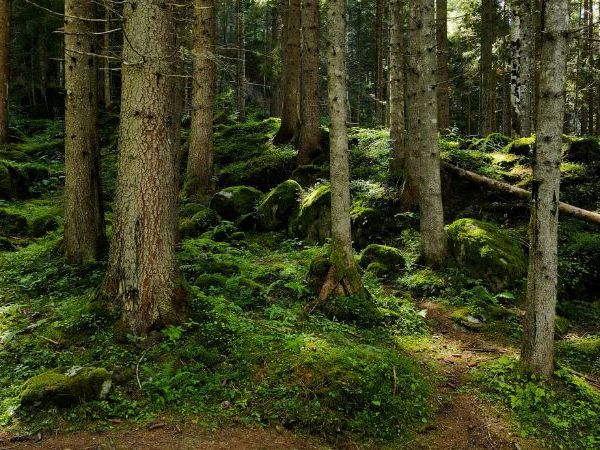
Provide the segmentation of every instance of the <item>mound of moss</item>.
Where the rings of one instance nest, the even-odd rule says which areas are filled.
[[[61,406],[71,405],[83,400],[92,400],[105,398],[112,386],[112,376],[105,368],[86,367],[74,367],[65,371],[57,369],[46,372],[28,379],[23,385],[20,396],[22,406],[32,405],[40,403],[44,405],[53,404]]]
[[[510,144],[512,140],[511,138],[501,133],[492,133],[484,138],[473,141],[469,146],[469,150],[477,150],[483,152],[489,152],[500,151]]]
[[[309,243],[323,243],[331,236],[331,192],[329,184],[322,184],[309,193],[302,201],[299,211],[292,219],[289,226],[289,233],[294,236],[304,239]]]
[[[355,203],[350,213],[351,217],[353,242],[358,249],[366,247],[370,243],[382,238],[386,234],[388,234],[395,229],[388,216],[384,207],[365,207]]]
[[[564,296],[574,299],[596,299],[600,290],[600,235],[597,233],[581,232],[576,232],[566,238],[567,239],[559,247],[559,285]]]
[[[531,156],[536,139],[535,135],[531,135],[533,136],[518,138],[511,142],[503,148],[504,152],[520,156]]]
[[[313,165],[306,165],[297,167],[292,173],[290,179],[297,181],[302,187],[307,188],[311,187],[318,183],[329,179],[329,171],[321,166]]]
[[[589,164],[597,163],[600,158],[600,141],[594,137],[584,137],[573,141],[570,145],[564,156],[564,160],[569,162]]]
[[[259,223],[262,229],[267,230],[275,230],[287,228],[290,218],[297,213],[300,207],[300,197],[303,191],[302,186],[293,180],[287,180],[276,187],[265,196],[259,204],[257,208],[257,215]]]
[[[9,236],[18,236],[27,235],[28,231],[28,223],[26,217],[19,214],[14,213],[1,209],[0,210],[0,235]]]
[[[397,273],[403,270],[406,266],[405,260],[401,252],[396,248],[388,246],[376,244],[371,244],[364,249],[360,256],[359,263],[361,267],[374,272],[378,275],[386,273]]]
[[[447,227],[449,251],[460,267],[465,269],[471,276],[484,280],[487,286],[496,292],[515,287],[527,273],[527,258],[517,241],[509,234],[493,224],[466,218],[456,221]]]
[[[195,208],[188,208],[188,210],[193,211],[193,215],[190,217],[185,217],[180,220],[180,232],[183,237],[196,237],[207,231],[218,223],[218,218],[216,213],[213,209],[200,205],[195,205]]]
[[[234,221],[242,216],[253,212],[259,200],[262,196],[262,192],[252,187],[246,186],[233,186],[224,189],[214,195],[210,201],[210,207],[221,217],[227,220]]]

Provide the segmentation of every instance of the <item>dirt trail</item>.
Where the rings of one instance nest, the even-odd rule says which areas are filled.
[[[466,330],[454,323],[440,305],[433,303],[424,303],[419,306],[427,311],[426,321],[433,335],[433,344],[430,349],[415,355],[418,359],[435,362],[441,373],[435,396],[438,406],[434,424],[419,435],[410,445],[410,449],[454,450],[487,449],[502,450],[535,449],[540,448],[535,443],[514,435],[503,411],[483,402],[475,395],[463,389],[466,376],[470,370],[489,360],[505,355],[516,355],[516,350],[488,340],[484,334]]]

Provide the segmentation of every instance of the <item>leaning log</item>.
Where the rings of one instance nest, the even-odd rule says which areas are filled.
[[[527,200],[531,200],[532,194],[527,190],[513,186],[507,183],[492,179],[464,169],[448,163],[444,163],[443,168],[462,179],[487,187],[491,189],[511,194]],[[580,219],[600,225],[600,214],[570,205],[560,201],[559,208],[559,212],[576,217]]]

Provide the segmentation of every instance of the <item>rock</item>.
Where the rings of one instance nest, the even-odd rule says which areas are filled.
[[[388,233],[395,228],[393,220],[385,216],[383,207],[377,208],[358,206],[354,206],[351,211],[352,233],[353,241],[356,247],[360,249],[381,238],[384,234]]]
[[[591,137],[586,137],[573,141],[570,145],[564,156],[564,160],[569,162],[589,164],[596,163],[600,160],[600,142],[597,138]]]
[[[29,197],[30,193],[28,185],[29,185],[27,177],[23,172],[20,167],[0,160],[0,199],[23,199]]]
[[[204,206],[200,205],[196,210],[191,217],[183,218],[180,222],[180,232],[183,237],[196,237],[207,231],[218,223],[218,218],[214,210]]]
[[[302,187],[307,188],[311,187],[318,183],[329,179],[329,171],[319,166],[313,165],[307,165],[303,166],[300,166],[295,169],[291,175],[291,179],[297,181]]]
[[[331,236],[331,193],[329,184],[323,184],[315,189],[303,199],[299,211],[292,219],[288,228],[291,235],[304,239],[308,243],[313,244],[317,243],[322,244]]]
[[[194,284],[199,288],[204,290],[212,288],[224,288],[227,282],[227,278],[224,275],[220,274],[203,274],[198,276]]]
[[[470,330],[475,331],[480,330],[484,325],[482,321],[478,318],[474,316],[470,313],[470,308],[466,307],[462,307],[457,309],[451,314],[450,318],[456,323]]]
[[[34,237],[41,237],[49,232],[57,230],[61,226],[55,216],[44,216],[42,217],[38,217],[34,219],[31,224],[31,235]]]
[[[0,251],[6,251],[11,252],[16,250],[16,248],[12,242],[8,239],[4,237],[0,237]]]
[[[259,224],[262,229],[271,231],[280,229],[287,228],[290,218],[297,213],[300,207],[300,197],[303,190],[299,183],[293,180],[288,180],[276,187],[264,197],[257,207],[257,215]]]
[[[504,147],[503,152],[519,156],[531,156],[533,151],[533,147],[535,143],[536,139],[535,135],[531,136],[517,139],[513,141]]]
[[[112,377],[110,372],[103,368],[89,367],[73,367],[65,371],[58,369],[51,370],[31,378],[24,383],[20,395],[22,406],[40,404],[53,404],[61,406],[68,406],[84,400],[95,400],[105,398],[112,386]]]
[[[483,152],[487,152],[500,151],[512,142],[511,138],[501,133],[492,133],[485,137],[485,138],[474,141],[469,147],[470,150],[478,150]]]
[[[223,189],[213,196],[210,202],[210,207],[218,213],[223,219],[234,221],[244,215],[253,212],[262,194],[258,189],[246,186],[234,186]]]
[[[371,244],[364,249],[360,256],[359,263],[361,267],[366,268],[377,275],[386,273],[399,272],[403,270],[406,266],[405,260],[401,252],[396,248],[388,246],[376,244]]]
[[[24,216],[17,214],[12,213],[5,210],[0,210],[0,235],[9,236],[23,236],[27,235],[29,230],[27,220]]]
[[[483,280],[492,291],[498,292],[516,287],[527,273],[527,258],[517,241],[505,231],[490,223],[469,219],[459,219],[447,227],[449,250],[458,265],[474,277]]]

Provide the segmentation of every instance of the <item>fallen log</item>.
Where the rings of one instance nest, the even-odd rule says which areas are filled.
[[[531,200],[532,193],[524,189],[513,186],[507,183],[495,180],[464,169],[448,163],[444,163],[443,168],[454,174],[458,177],[495,190],[511,194],[527,200]],[[576,217],[580,219],[600,225],[600,214],[598,213],[579,208],[560,201],[559,208],[560,212]]]

